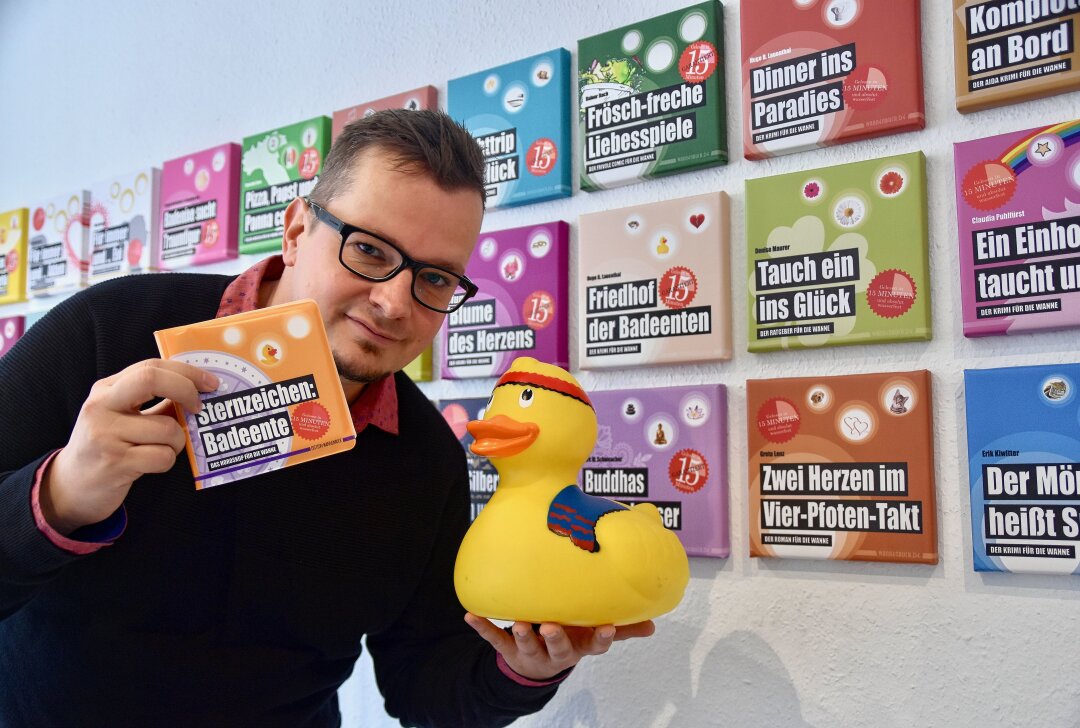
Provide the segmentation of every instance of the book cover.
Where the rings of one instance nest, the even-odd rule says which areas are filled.
[[[972,541],[975,570],[1053,574],[1074,574],[1080,572],[1080,441],[1077,428],[1080,411],[1076,388],[1080,383],[1080,363],[976,370],[965,370],[965,395],[967,420]]]
[[[470,499],[470,520],[474,520],[493,495],[499,481],[499,474],[489,459],[472,453],[470,447],[475,440],[466,428],[469,422],[482,419],[488,398],[441,399],[438,406],[444,418],[464,448],[468,470]]]
[[[244,254],[280,251],[284,226],[284,210],[294,198],[308,195],[317,183],[322,166],[330,147],[331,119],[325,116],[319,116],[304,121],[244,138],[242,145],[241,170],[241,208],[239,230],[239,253]]]
[[[0,304],[12,303],[27,300],[27,283],[30,260],[28,253],[28,230],[29,226],[28,211],[25,207],[0,214]]]
[[[666,363],[722,360],[731,358],[731,327],[728,196],[722,191],[582,215],[579,222],[579,247],[577,259],[578,318],[579,322],[578,365],[581,369],[635,366]]]
[[[594,191],[727,162],[722,5],[711,0],[581,39],[578,43],[578,173],[582,191]]]
[[[24,334],[26,327],[25,321],[23,316],[12,316],[8,317],[0,317],[0,357],[8,352],[19,338]]]
[[[747,381],[747,409],[750,547],[751,556],[924,563],[933,564],[938,561],[933,460],[931,383],[930,374],[924,371]]]
[[[355,430],[316,302],[308,299],[154,332],[161,356],[194,365],[219,377],[218,390],[200,394],[204,409],[195,414],[176,405],[176,414],[187,436],[187,452],[197,490],[221,485],[351,449],[355,443]]]
[[[724,385],[707,385],[600,391],[589,393],[599,422],[596,446],[580,473],[579,484],[585,493],[609,498],[623,503],[650,502],[658,508],[666,527],[676,533],[689,556],[725,557],[729,555],[727,399]]]
[[[385,109],[404,109],[409,110],[438,109],[438,93],[435,87],[429,85],[423,87],[360,104],[333,112],[332,119],[332,139],[336,139],[346,125],[355,120]]]
[[[479,288],[479,293],[447,317],[441,331],[440,368],[443,379],[500,376],[518,355],[526,355],[568,369],[568,271],[569,227],[566,222],[557,221],[481,234],[474,254],[465,273]]]
[[[954,144],[954,156],[964,334],[968,337],[1020,333],[1034,330],[1066,328],[1080,326],[1080,152],[1080,120],[1075,120]]]
[[[856,140],[925,128],[920,31],[920,3],[916,0],[877,2],[862,0],[755,0],[741,4],[743,132],[745,158],[755,160]]]
[[[747,231],[749,348],[752,352],[837,345],[931,339],[925,161],[922,151],[908,154],[746,181],[746,227]]]
[[[466,126],[480,144],[486,160],[485,180],[488,209],[508,207],[571,196],[570,75],[570,53],[559,47],[553,50],[448,81],[448,114]]]
[[[966,113],[1080,89],[1080,3],[1071,0],[953,0],[954,69],[957,110]]]
[[[88,285],[120,276],[148,272],[152,244],[157,234],[160,186],[160,169],[148,167],[133,172],[119,175],[90,186],[90,204],[87,217],[89,237],[90,263],[87,281]]]
[[[430,344],[426,349],[411,362],[402,369],[413,381],[432,381],[433,375],[433,369],[432,365],[433,357],[432,347]]]
[[[87,213],[89,208],[90,194],[88,190],[81,190],[69,195],[64,195],[30,206],[30,238],[29,243],[30,263],[28,294],[33,298],[69,293],[86,285],[89,268],[89,241]]]
[[[168,161],[163,164],[161,178],[159,233],[155,240],[152,258],[153,270],[169,271],[236,258],[238,251],[237,231],[239,211],[240,145],[229,143]]]

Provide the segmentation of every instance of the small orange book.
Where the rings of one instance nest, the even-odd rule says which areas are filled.
[[[217,376],[221,382],[216,392],[202,393],[203,409],[195,414],[176,405],[177,418],[186,429],[188,454],[197,490],[220,485],[351,449],[355,443],[355,431],[316,302],[304,300],[154,332],[161,356],[194,365]]]

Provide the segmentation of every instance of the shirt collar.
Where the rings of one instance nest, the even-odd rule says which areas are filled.
[[[355,429],[358,434],[370,423],[387,433],[397,435],[399,431],[398,402],[394,377],[388,375],[365,385],[359,397],[351,404],[350,411]],[[220,301],[216,318],[254,310],[258,307],[258,296],[261,282],[279,280],[285,267],[281,255],[275,255],[262,260],[249,268],[229,284]]]

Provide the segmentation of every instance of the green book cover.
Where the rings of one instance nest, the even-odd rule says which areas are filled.
[[[849,344],[931,339],[925,159],[921,151],[902,155],[746,181],[749,349],[755,352]]]
[[[711,0],[583,39],[578,41],[579,141],[579,176],[582,190],[593,191],[727,162],[724,89],[722,5]]]
[[[244,138],[242,146],[241,207],[239,253],[246,254],[280,250],[284,224],[284,210],[295,197],[307,195],[317,182],[331,142],[331,119],[325,115]]]

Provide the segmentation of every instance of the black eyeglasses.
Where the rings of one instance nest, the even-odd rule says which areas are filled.
[[[337,231],[341,239],[339,261],[349,271],[366,280],[373,282],[386,282],[407,268],[413,270],[412,295],[416,301],[425,307],[440,313],[451,313],[478,292],[478,287],[466,277],[431,264],[412,259],[396,246],[373,233],[342,221],[305,196],[305,202],[319,220]]]

